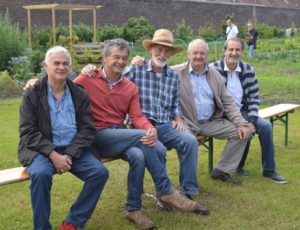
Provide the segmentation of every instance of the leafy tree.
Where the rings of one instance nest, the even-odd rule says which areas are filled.
[[[186,41],[187,40],[192,40],[190,39],[194,37],[194,35],[193,31],[191,27],[186,25],[185,20],[182,19],[181,22],[176,24],[177,25],[176,32],[176,38],[179,39]]]
[[[140,18],[131,18],[126,21],[123,25],[122,28],[122,32],[123,36],[122,37],[128,41],[133,42],[139,43],[143,40],[149,38],[151,38],[153,35],[155,30],[153,26],[151,25],[150,24],[148,20],[143,17],[138,17]]]
[[[5,15],[0,14],[0,71],[7,69],[8,69],[10,59],[13,57],[21,55],[25,48],[27,44],[26,36],[25,35],[19,28],[18,24],[12,24],[8,13],[7,11]]]

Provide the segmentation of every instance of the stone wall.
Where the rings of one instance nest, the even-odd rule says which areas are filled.
[[[50,3],[69,4],[80,4],[103,5],[97,12],[97,21],[98,25],[111,24],[121,25],[129,18],[143,16],[150,20],[151,24],[158,28],[165,28],[174,29],[179,22],[184,19],[186,23],[196,30],[203,26],[212,25],[219,28],[226,15],[234,14],[235,21],[240,25],[244,25],[251,18],[253,9],[252,5],[240,5],[198,2],[174,0],[94,0],[76,1],[70,0],[54,1],[38,0],[40,1],[20,0],[9,0],[11,1],[0,0],[0,12],[3,13],[8,9],[11,17],[14,22],[18,22],[22,28],[27,27],[27,15],[26,10],[22,8],[23,5],[44,4]],[[260,23],[265,23],[282,27],[287,28],[294,22],[300,28],[300,9],[291,9],[275,8],[256,6],[257,21]],[[32,13],[32,21],[34,26],[51,25],[51,12],[44,10],[34,10]],[[73,22],[77,23],[81,21],[88,24],[92,23],[92,11],[77,11],[73,13]],[[57,11],[57,23],[68,24],[68,11]]]

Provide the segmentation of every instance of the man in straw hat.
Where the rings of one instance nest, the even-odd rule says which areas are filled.
[[[150,53],[151,58],[141,66],[136,65],[132,65],[130,69],[126,74],[129,80],[135,83],[139,89],[140,101],[142,111],[150,122],[156,127],[158,134],[158,139],[168,148],[176,148],[179,157],[180,169],[179,181],[181,190],[188,198],[193,199],[198,194],[199,188],[197,178],[198,148],[198,143],[196,137],[187,132],[179,115],[179,106],[180,84],[178,76],[174,71],[167,66],[167,62],[170,57],[175,54],[182,51],[181,47],[174,45],[173,35],[172,32],[166,29],[160,29],[155,32],[152,40],[143,40],[143,47]],[[161,154],[160,158],[163,163],[166,164],[166,156]]]

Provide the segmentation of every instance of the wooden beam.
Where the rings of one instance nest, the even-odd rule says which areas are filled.
[[[28,20],[28,35],[29,47],[32,48],[32,33],[31,29],[32,31],[31,24],[31,12],[28,8],[27,12]]]
[[[56,45],[56,20],[55,9],[52,9],[52,31],[53,45]]]
[[[71,46],[73,41],[72,40],[72,9],[69,9],[69,31],[70,45]]]
[[[96,9],[93,9],[93,42],[96,42]]]

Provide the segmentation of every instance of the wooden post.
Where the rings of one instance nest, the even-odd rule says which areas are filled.
[[[32,38],[31,35],[32,37],[31,29],[32,31],[31,24],[31,12],[28,8],[27,12],[28,20],[28,33],[29,47],[32,48]]]
[[[96,9],[93,9],[93,42],[96,42]]]
[[[55,13],[55,9],[52,9],[52,31],[53,45],[56,45],[56,23],[55,16],[56,18]]]
[[[69,9],[69,31],[70,43],[70,47],[72,44],[72,9]]]

